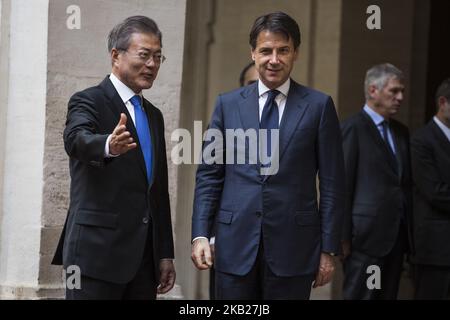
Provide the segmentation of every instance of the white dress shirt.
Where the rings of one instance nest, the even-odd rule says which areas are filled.
[[[285,83],[275,89],[281,93],[275,99],[278,106],[279,114],[279,125],[281,122],[285,107],[287,98],[290,86],[290,78],[288,78]],[[259,103],[259,119],[261,120],[263,109],[268,97],[268,92],[272,89],[270,89],[260,80],[258,80]]]
[[[383,128],[382,124],[385,119],[384,118],[384,117],[379,114],[372,109],[366,104],[364,107],[364,111],[368,114],[373,121],[379,131],[382,138],[384,141],[383,132]],[[395,146],[391,132],[391,130],[388,126],[387,134],[389,142],[389,144],[395,155],[396,151]]]

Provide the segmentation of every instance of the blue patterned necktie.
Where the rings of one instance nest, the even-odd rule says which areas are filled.
[[[139,140],[139,144],[144,158],[147,171],[147,178],[150,183],[152,175],[152,149],[151,136],[148,119],[145,111],[142,107],[141,102],[141,97],[138,95],[134,95],[130,100],[134,107],[135,115],[135,125]]]
[[[266,150],[268,158],[272,156],[271,143],[271,130],[275,129],[279,129],[279,113],[278,106],[275,100],[275,98],[281,93],[277,90],[272,89],[268,93],[268,97],[263,109],[260,124],[260,129],[267,129],[267,141],[262,141],[267,146]]]

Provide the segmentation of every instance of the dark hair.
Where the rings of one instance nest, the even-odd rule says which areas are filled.
[[[145,16],[133,16],[125,19],[125,20],[114,27],[109,34],[108,39],[108,51],[111,52],[113,48],[120,50],[127,50],[130,44],[130,40],[133,33],[139,33],[152,34],[158,37],[162,48],[162,34],[154,20],[151,19]]]
[[[436,92],[436,96],[435,96],[437,108],[439,108],[439,97],[445,97],[448,101],[450,104],[450,78],[447,78],[441,83]]]
[[[255,66],[255,62],[253,61],[251,62],[245,66],[243,70],[241,71],[239,81],[241,87],[242,87],[246,84],[244,82],[245,80],[245,76],[248,70],[254,66]]]
[[[252,28],[250,34],[249,42],[253,50],[256,48],[257,38],[260,32],[266,30],[275,33],[280,33],[284,35],[288,40],[291,39],[293,40],[295,50],[299,47],[301,43],[301,36],[300,29],[296,21],[284,12],[274,12],[261,16],[256,19]]]

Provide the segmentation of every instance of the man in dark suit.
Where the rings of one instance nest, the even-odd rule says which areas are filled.
[[[69,211],[54,261],[55,265],[63,263],[65,268],[74,264],[81,269],[81,289],[66,288],[66,299],[155,299],[157,291],[164,294],[173,287],[175,279],[173,242],[168,191],[168,179],[163,117],[160,111],[142,96],[142,90],[151,88],[164,58],[161,53],[161,33],[154,21],[144,16],[136,16],[128,18],[114,28],[109,35],[108,48],[111,55],[112,73],[97,86],[74,94],[69,101],[64,140],[65,149],[70,158],[71,189]]]
[[[413,176],[415,185],[414,192],[414,234],[416,273],[416,299],[447,299],[450,288],[450,77],[440,85],[436,93],[437,113],[433,119],[423,128],[417,131],[412,138],[411,149]]]
[[[251,53],[259,75],[259,81],[253,84],[219,96],[209,128],[224,135],[230,132],[245,131],[250,138],[226,139],[226,145],[215,139],[204,144],[204,153],[212,148],[218,160],[212,163],[206,158],[197,170],[192,229],[192,260],[198,269],[208,269],[212,264],[209,242],[211,224],[215,224],[216,299],[309,299],[312,284],[321,286],[329,282],[334,271],[334,259],[332,255],[339,251],[344,195],[343,172],[344,168],[340,130],[334,104],[329,96],[298,84],[289,78],[297,56],[300,43],[300,31],[296,22],[285,13],[277,12],[258,17],[250,34]],[[317,203],[316,179],[317,173],[320,181],[320,204]],[[236,154],[245,158],[243,165],[230,160]],[[257,162],[252,155],[253,146],[260,146]],[[262,132],[275,133],[270,141]],[[225,165],[219,158],[225,154],[227,159]]]
[[[342,128],[346,173],[347,192],[343,236],[344,271],[345,275],[343,293],[344,299],[396,299],[404,256],[408,246],[408,225],[410,221],[411,191],[409,136],[407,127],[392,118],[398,111],[403,99],[404,89],[402,72],[389,63],[373,66],[366,74],[365,85],[366,103],[362,111],[343,122]]]

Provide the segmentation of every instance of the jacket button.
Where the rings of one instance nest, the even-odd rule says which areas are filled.
[[[149,220],[147,217],[144,217],[142,221],[144,224],[148,224]]]

